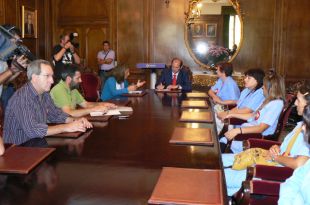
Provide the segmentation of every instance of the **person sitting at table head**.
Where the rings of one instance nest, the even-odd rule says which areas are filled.
[[[11,98],[5,112],[4,129],[4,143],[11,143],[19,145],[33,138],[44,138],[42,137],[58,134],[64,132],[74,132],[78,131],[85,132],[87,128],[91,128],[93,126],[84,118],[75,120],[54,105],[49,93],[51,86],[53,83],[53,70],[51,65],[48,61],[42,60],[35,60],[30,63],[27,70],[27,76],[29,81],[24,86],[17,90]],[[50,126],[46,123],[57,123],[57,125]]]
[[[165,89],[171,90],[178,89],[185,91],[191,91],[192,89],[192,84],[190,75],[189,71],[184,68],[182,60],[178,58],[173,58],[171,62],[171,66],[168,67],[170,68],[165,68],[162,72],[156,84],[156,89],[160,90]]]
[[[79,117],[87,115],[94,111],[105,112],[110,108],[116,108],[115,104],[110,103],[98,102],[89,102],[85,100],[78,90],[80,83],[82,82],[81,75],[78,65],[68,64],[69,65],[64,65],[64,69],[61,70],[61,79],[59,83],[54,86],[50,92],[50,94],[55,104],[58,108],[62,109],[62,111],[74,117]],[[76,109],[78,104],[83,109]]]
[[[129,93],[129,91],[134,91],[141,87],[145,84],[145,81],[140,81],[140,80],[135,84],[129,85],[127,79],[130,74],[129,68],[127,66],[123,65],[118,65],[110,72],[101,92],[101,100],[104,101],[109,100],[113,98],[121,96],[123,94]]]
[[[233,67],[231,63],[221,63],[216,66],[217,70],[217,75],[219,78],[216,82],[216,84],[212,86],[210,90],[208,92],[209,95],[213,100],[216,104],[225,105],[236,104],[238,99],[240,95],[240,91],[238,86],[234,79],[231,77],[233,72]]]
[[[280,146],[276,145],[271,146],[269,150],[269,154],[264,157],[268,160],[278,163],[277,167],[283,165],[281,166],[289,167],[295,169],[303,165],[308,159],[310,155],[308,144],[305,140],[304,134],[301,130],[304,122],[298,122],[296,126],[284,139]],[[234,170],[231,168],[225,168],[224,170],[226,182],[228,196],[231,196],[241,188],[242,181],[246,180],[246,169],[242,170]],[[302,116],[305,108],[310,102],[310,81],[304,84],[299,90],[297,94],[297,99],[295,100],[295,104],[297,108],[297,112],[299,116]],[[232,166],[235,159],[236,154],[226,154],[222,154],[222,161],[224,167],[228,167]],[[296,139],[293,144],[291,142],[296,136]]]

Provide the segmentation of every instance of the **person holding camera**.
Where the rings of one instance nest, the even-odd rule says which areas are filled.
[[[9,59],[9,60],[5,59],[5,60],[1,59],[0,62],[0,96],[3,109],[5,108],[9,99],[13,94],[14,90],[14,88],[9,86],[3,91],[3,84],[7,84],[16,78],[22,71],[26,69],[28,62],[27,58],[23,55],[18,56],[14,55],[14,56]],[[19,40],[21,35],[21,31],[13,25],[6,24],[1,26],[3,28],[9,32],[12,36],[13,37],[9,40],[14,44]],[[3,48],[1,47],[1,49],[5,49]],[[1,42],[0,44],[3,45]]]
[[[65,34],[60,36],[60,44],[56,45],[53,49],[53,59],[55,67],[55,79],[56,83],[60,80],[61,76],[60,77],[61,70],[65,64],[80,64],[80,60],[81,62],[79,55],[75,52],[75,48],[72,43],[71,43],[69,34]]]

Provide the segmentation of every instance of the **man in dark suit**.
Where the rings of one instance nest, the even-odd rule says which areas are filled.
[[[183,65],[183,61],[178,58],[173,58],[171,62],[171,66],[168,67],[163,70],[159,79],[156,84],[156,89],[160,90],[165,89],[172,90],[179,89],[183,91],[191,91],[192,87],[192,84],[190,75],[190,71],[184,68]]]

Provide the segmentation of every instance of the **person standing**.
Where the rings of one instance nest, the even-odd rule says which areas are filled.
[[[110,47],[110,42],[108,41],[103,41],[102,46],[103,44],[103,50],[99,51],[97,55],[97,59],[99,67],[99,73],[101,81],[101,85],[102,89],[101,90],[103,89],[105,81],[106,81],[108,74],[115,66],[115,53]]]

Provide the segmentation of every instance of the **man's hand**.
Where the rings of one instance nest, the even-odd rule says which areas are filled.
[[[175,90],[179,88],[179,86],[177,85],[170,85],[166,88],[170,90]]]
[[[101,102],[100,104],[108,108],[109,109],[116,109],[118,106],[112,103],[105,102]]]
[[[109,108],[106,106],[100,103],[100,104],[97,105],[91,108],[92,113],[93,112],[97,112],[95,111],[106,113],[107,112]]]
[[[81,118],[81,119],[76,120],[70,123],[66,124],[65,131],[66,132],[77,132],[77,131],[81,132],[85,132],[87,128],[92,128],[92,124],[86,119],[85,118]]]

